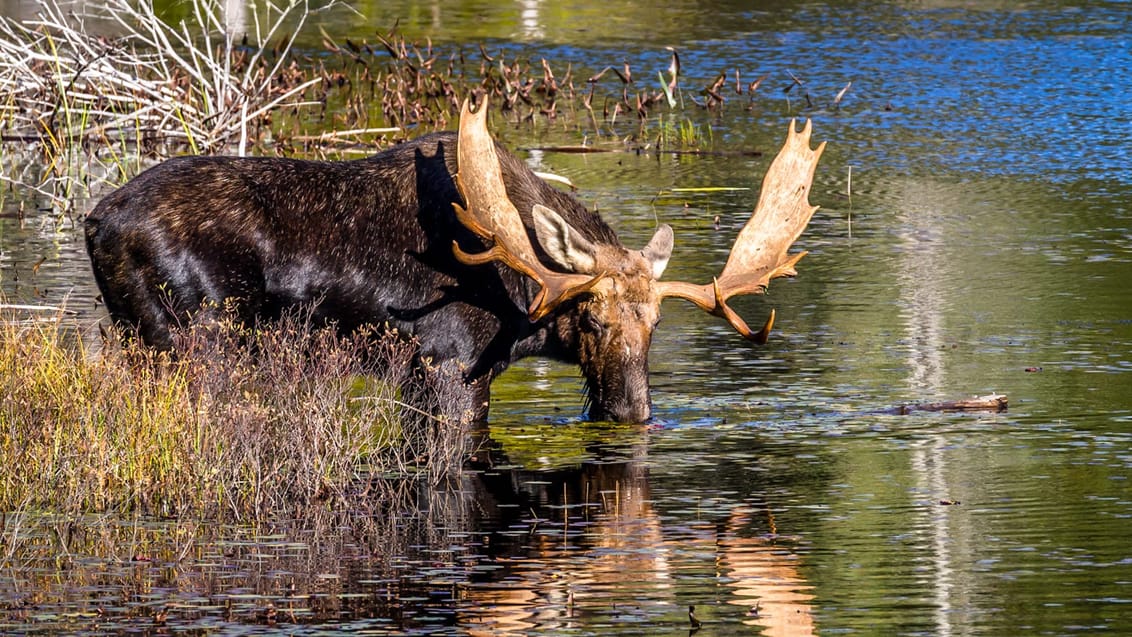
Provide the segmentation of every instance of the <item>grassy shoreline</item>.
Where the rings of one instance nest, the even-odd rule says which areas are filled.
[[[0,511],[50,511],[72,514],[104,512],[171,518],[184,517],[242,521],[298,517],[341,508],[355,510],[398,479],[428,480],[435,483],[458,471],[466,454],[464,428],[452,405],[444,403],[440,382],[414,392],[432,399],[428,417],[401,402],[399,393],[414,384],[428,383],[412,371],[414,344],[395,335],[360,334],[346,339],[295,316],[263,328],[247,328],[228,322],[190,327],[178,334],[178,355],[174,360],[135,344],[105,345],[98,352],[66,332],[74,328],[73,319],[61,318],[61,325],[0,317],[0,457],[7,459],[0,471]]]
[[[740,69],[710,70],[710,78],[689,79],[674,49],[668,69],[631,69],[625,60],[601,68],[602,60],[537,60],[480,45],[438,47],[411,41],[396,32],[375,34],[375,41],[337,41],[323,32],[320,50],[299,50],[296,38],[317,11],[300,0],[291,0],[252,18],[248,35],[228,31],[220,0],[189,0],[181,23],[167,25],[146,2],[100,0],[75,16],[54,0],[45,0],[37,18],[24,23],[0,16],[0,144],[13,160],[0,169],[0,181],[49,200],[56,209],[72,211],[75,200],[97,195],[137,174],[150,160],[186,153],[266,154],[328,157],[373,151],[421,134],[454,127],[462,100],[472,93],[487,94],[502,120],[515,126],[546,125],[574,131],[593,149],[684,153],[713,152],[712,121],[731,111],[744,113],[775,93],[761,88],[765,75],[752,82],[741,79]],[[114,24],[114,36],[101,35],[96,24]],[[806,93],[799,108],[819,108]],[[846,85],[830,106],[834,109],[850,86]]]

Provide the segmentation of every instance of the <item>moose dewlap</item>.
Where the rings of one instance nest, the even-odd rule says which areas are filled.
[[[111,318],[156,348],[172,348],[171,328],[208,314],[206,308],[228,305],[242,321],[270,320],[300,306],[346,333],[366,325],[387,326],[418,339],[421,359],[450,372],[474,418],[486,418],[491,380],[521,357],[544,356],[581,366],[591,418],[641,422],[650,416],[648,351],[664,297],[680,297],[729,322],[744,338],[765,343],[774,315],[759,332],[751,329],[726,303],[731,296],[762,293],[772,278],[795,275],[794,265],[805,253],[787,254],[817,208],[807,202],[813,174],[825,143],[810,149],[811,124],[798,131],[792,121],[785,144],[769,168],[753,215],[739,234],[721,275],[707,285],[660,280],[673,248],[673,230],[663,224],[642,250],[627,249],[603,220],[571,196],[549,185],[493,140],[487,128],[487,104],[474,111],[465,102],[457,133],[434,133],[360,161],[324,162],[276,158],[182,157],[152,167],[103,199],[86,219],[85,234],[94,274]]]

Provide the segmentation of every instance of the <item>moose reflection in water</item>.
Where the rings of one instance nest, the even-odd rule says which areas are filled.
[[[495,471],[486,465],[471,475],[466,486],[484,517],[496,528],[522,530],[508,536],[493,536],[490,552],[505,570],[464,592],[460,625],[482,626],[484,635],[500,631],[565,630],[585,616],[587,626],[603,617],[632,616],[636,622],[687,621],[682,615],[690,603],[697,603],[701,618],[715,616],[728,622],[762,626],[768,636],[813,635],[812,598],[787,535],[779,535],[771,512],[746,501],[677,526],[663,520],[672,513],[657,509],[647,470],[646,441],[631,446],[586,450],[596,457],[581,464],[548,471],[510,469]],[[713,600],[684,594],[670,583],[696,572],[717,577],[727,593]]]
[[[315,317],[348,332],[365,325],[386,325],[419,340],[421,358],[463,381],[461,406],[477,419],[486,419],[491,381],[515,360],[542,355],[581,366],[591,418],[641,422],[651,415],[647,356],[663,298],[678,296],[727,321],[747,339],[765,342],[775,315],[755,332],[726,303],[734,295],[762,293],[772,278],[795,275],[794,265],[803,254],[786,254],[817,209],[807,202],[813,174],[825,144],[811,150],[809,122],[799,133],[792,122],[784,147],[769,167],[756,210],[740,232],[721,275],[708,285],[660,280],[673,248],[673,230],[662,224],[642,251],[626,249],[599,215],[537,177],[522,161],[497,146],[487,129],[487,103],[474,112],[465,102],[457,134],[430,135],[361,161],[321,162],[271,158],[189,157],[170,160],[149,170],[102,200],[85,221],[86,240],[96,280],[112,318],[158,348],[172,347],[171,328],[212,307],[234,307],[243,322],[274,318],[297,305],[314,306]]]

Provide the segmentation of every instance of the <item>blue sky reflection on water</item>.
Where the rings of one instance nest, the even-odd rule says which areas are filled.
[[[656,71],[668,67],[667,45],[680,50],[686,95],[694,95],[720,72],[727,73],[729,88],[738,69],[744,84],[767,74],[756,109],[766,114],[823,115],[826,134],[857,160],[897,166],[913,172],[1024,176],[1048,181],[1085,180],[1132,182],[1132,163],[1127,139],[1132,138],[1132,106],[1124,87],[1132,85],[1132,13],[1121,5],[1073,6],[1066,3],[1025,3],[968,10],[934,2],[919,10],[898,4],[803,3],[776,10],[753,11],[744,7],[720,6],[717,27],[694,25],[679,38],[626,29],[619,38],[594,41],[581,34],[561,34],[543,24],[540,39],[491,42],[516,54],[600,66],[630,62],[641,88],[657,89]],[[716,140],[742,144],[746,131],[731,129],[735,118],[716,121]],[[833,97],[849,82],[853,82],[840,109],[832,108]],[[792,73],[806,84],[787,92]],[[808,93],[813,105],[806,104],[802,93]]]
[[[1132,58],[1127,37],[1112,37],[1113,33],[1130,31],[1129,16],[1122,10],[1106,19],[1090,18],[1104,26],[1095,33],[1065,33],[1061,11],[1020,11],[1004,22],[1001,13],[925,13],[918,19],[841,23],[839,12],[823,12],[811,21],[797,20],[808,28],[792,33],[751,33],[747,38],[712,42],[707,47],[686,46],[689,68],[711,68],[710,60],[723,58],[722,65],[750,66],[776,77],[792,72],[805,80],[816,104],[828,103],[847,81],[853,83],[842,110],[829,118],[831,124],[844,123],[833,135],[841,144],[856,142],[863,155],[917,170],[1027,176],[1047,180],[1084,179],[1132,181],[1128,139],[1132,136],[1132,107],[1123,88],[1132,84]],[[788,98],[779,85],[764,88]],[[875,142],[885,135],[889,143]]]

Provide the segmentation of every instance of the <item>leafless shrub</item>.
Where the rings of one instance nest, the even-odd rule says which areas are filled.
[[[238,143],[245,148],[250,127],[275,108],[300,105],[303,91],[321,79],[285,83],[283,71],[291,62],[290,47],[312,11],[305,0],[291,0],[280,6],[268,3],[267,15],[251,15],[247,35],[237,32],[221,0],[190,0],[190,18],[176,25],[167,24],[155,12],[151,1],[101,0],[85,14],[70,13],[55,0],[45,0],[35,19],[24,22],[0,16],[0,93],[6,97],[5,122],[10,135],[28,135],[58,149],[107,139],[147,138],[186,143],[196,151],[211,151]],[[283,36],[284,24],[294,24],[292,34]],[[250,39],[249,46],[240,46],[240,36]]]
[[[54,323],[0,322],[0,454],[8,460],[0,471],[0,510],[37,509],[70,513],[109,511],[219,519],[266,520],[373,507],[400,482],[436,484],[459,471],[467,451],[460,407],[444,396],[445,380],[415,371],[416,343],[399,335],[373,332],[341,337],[332,329],[315,326],[299,315],[265,326],[244,326],[225,318],[179,331],[177,355],[158,354],[129,341],[93,353],[64,337]],[[402,398],[407,390],[420,401],[410,407]]]

